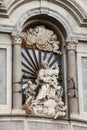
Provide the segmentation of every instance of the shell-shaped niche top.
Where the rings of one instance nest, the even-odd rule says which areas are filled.
[[[48,29],[43,25],[39,25],[41,26],[37,26],[33,28],[29,28],[28,30],[23,33],[23,38],[26,43],[26,44],[31,46],[34,45],[39,49],[44,51],[48,51],[53,52],[58,54],[62,54],[61,53],[59,45],[60,47],[60,42],[56,39],[58,39],[56,33],[55,35],[54,31]]]

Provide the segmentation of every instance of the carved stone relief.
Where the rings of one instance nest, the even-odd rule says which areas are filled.
[[[67,51],[74,50],[72,51],[76,51],[77,43],[77,41],[73,40],[71,41],[66,41],[66,43],[65,47]]]
[[[42,64],[42,68],[40,69],[39,70],[37,78],[35,81],[35,83],[32,83],[29,79],[28,83],[27,81],[28,87],[26,87],[24,91],[26,92],[26,101],[24,106],[23,104],[23,109],[25,110],[27,114],[30,114],[40,116],[51,117],[55,119],[59,118],[60,117],[64,117],[66,114],[66,105],[65,107],[63,100],[62,102],[63,89],[59,84],[57,80],[57,79],[59,72],[59,67],[56,65],[54,69],[50,68],[46,60],[43,60]]]
[[[60,45],[60,41],[58,41],[58,38],[54,31],[48,29],[44,26],[42,25],[31,28],[30,28],[26,31],[22,33],[23,38],[25,42],[29,47],[34,46],[40,50],[47,52],[52,52],[49,59],[47,60],[43,58],[42,59],[39,51],[39,60],[37,57],[34,50],[33,50],[35,61],[38,60],[39,62],[41,57],[42,61],[41,61],[40,65],[38,62],[37,66],[39,65],[39,67],[37,75],[33,83],[31,79],[27,80],[27,88],[26,86],[23,90],[26,94],[26,100],[24,106],[23,104],[23,108],[26,112],[28,114],[39,116],[50,117],[56,119],[62,117],[64,117],[66,114],[66,106],[65,106],[63,101],[62,100],[63,93],[63,89],[59,84],[58,78],[59,74],[59,68],[57,64],[56,64],[54,68],[51,68],[50,63],[49,65],[49,60],[51,60],[53,54],[58,54],[52,62],[55,63],[57,57],[58,59],[60,54],[61,56]],[[27,59],[25,54],[22,54],[25,60]],[[30,58],[30,54],[28,51],[30,50],[27,50],[28,55]],[[23,64],[25,68],[24,60],[23,63]],[[44,57],[47,55],[44,53]],[[32,61],[33,61],[32,57],[31,60]],[[27,72],[25,71],[23,70],[23,72]]]
[[[53,51],[54,53],[61,54],[61,51],[59,49],[60,47],[59,46],[60,42],[56,39],[58,39],[56,33],[55,35],[54,31],[46,29],[45,26],[41,25],[42,26],[37,26],[34,28],[29,28],[29,30],[23,33],[23,37],[26,43],[26,44],[31,45],[36,45],[37,48],[41,50],[48,51]]]

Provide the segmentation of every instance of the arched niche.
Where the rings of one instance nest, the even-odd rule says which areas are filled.
[[[44,61],[45,61],[49,69],[45,68],[46,70],[51,72],[51,71],[55,70],[55,66],[57,66],[59,70],[58,74],[58,78],[57,79],[55,73],[54,76],[54,80],[51,75],[47,77],[51,78],[53,79],[52,84],[55,84],[54,81],[55,78],[55,81],[57,86],[55,87],[61,86],[62,91],[62,95],[60,97],[63,104],[62,108],[63,107],[64,109],[62,114],[61,109],[59,113],[55,113],[55,109],[53,108],[51,109],[54,109],[55,116],[47,113],[47,118],[48,117],[56,118],[61,117],[65,117],[65,111],[66,109],[64,105],[67,99],[65,97],[65,90],[64,71],[64,50],[64,46],[65,42],[64,42],[67,36],[66,32],[62,24],[53,18],[46,15],[38,15],[34,17],[32,17],[29,19],[24,23],[22,32],[24,35],[24,39],[22,43],[22,74],[23,88],[26,88],[30,86],[28,85],[32,86],[30,87],[36,86],[35,91],[34,100],[33,98],[29,100],[27,100],[31,97],[26,98],[25,101],[23,99],[24,108],[25,110],[25,105],[29,105],[30,101],[31,102],[30,106],[32,106],[33,102],[33,99],[36,103],[36,99],[37,100],[48,100],[49,103],[49,100],[45,98],[47,97],[42,97],[44,95],[46,88],[45,84],[48,85],[51,89],[51,86],[49,85],[49,81],[43,81],[43,79],[40,83],[39,77],[40,79],[41,75],[39,75],[43,68]],[[41,114],[36,112],[33,110],[34,112],[34,114],[41,116],[46,116],[45,114]],[[52,37],[53,36],[55,35],[58,37],[53,42]],[[56,45],[56,49],[54,51],[54,42]],[[46,36],[46,39],[46,40],[43,45],[43,42],[45,38],[44,36]],[[41,102],[43,107],[44,107],[44,102],[45,101]],[[51,47],[52,45],[53,49],[51,51]],[[38,45],[39,40],[41,40],[39,44]],[[36,105],[36,107],[41,107],[37,105]],[[42,94],[42,96],[41,97],[40,91]],[[45,35],[43,32],[47,33]],[[55,97],[56,93],[56,91],[54,95]],[[57,42],[58,43],[60,44],[57,45]],[[47,34],[48,35],[50,36],[47,36],[46,35]],[[33,40],[36,39],[36,41]],[[46,72],[45,69],[44,71]],[[38,81],[39,83],[36,82]],[[54,99],[53,101],[55,102]],[[38,38],[38,42],[37,40]],[[31,84],[33,85],[29,85]],[[55,91],[54,89],[53,91]],[[37,29],[39,30],[36,30]],[[29,81],[29,84],[28,83]],[[42,84],[44,85],[41,85]],[[42,99],[39,99],[40,98]]]
[[[24,30],[30,26],[41,25],[45,25],[46,27],[51,29],[55,32],[56,32],[61,42],[62,40],[64,43],[64,39],[68,38],[67,37],[67,32],[63,25],[61,24],[63,23],[61,23],[56,19],[53,17],[46,14],[39,14],[41,15],[36,15],[31,17],[28,19],[27,20],[23,25],[22,30]]]
[[[38,12],[36,15],[34,11],[34,15],[31,16],[31,17],[27,15],[27,17],[25,14],[25,20],[23,17],[23,21],[19,20],[19,23],[17,23],[15,30],[21,30],[22,35],[23,33],[28,31],[30,29],[28,28],[33,28],[33,29],[37,26],[41,26],[41,25],[45,26],[45,28],[54,32],[57,36],[57,40],[60,42],[62,55],[61,56],[62,70],[63,78],[62,76],[63,82],[63,86],[64,92],[66,92],[66,94],[64,95],[63,96],[63,101],[66,102],[67,102],[67,98],[65,98],[65,95],[67,96],[67,83],[66,79],[67,79],[67,74],[66,60],[67,62],[66,57],[66,53],[64,47],[66,39],[71,38],[69,37],[69,33],[70,29],[69,26],[63,24],[65,23],[60,22],[60,18],[59,20],[55,18],[55,16],[51,15],[53,16],[46,14],[39,14]],[[75,71],[69,71],[68,74],[69,72],[68,76],[69,74],[68,78],[69,76],[73,76],[71,78],[76,81],[76,71],[75,54],[75,50],[76,48],[74,46],[75,44],[76,43],[71,40],[72,41],[68,41],[66,45],[68,56],[68,64],[67,66],[69,66],[69,70],[73,67],[71,65],[73,65],[74,67],[73,66],[74,70]],[[74,103],[78,104],[77,97],[74,98],[76,99],[75,101],[73,97],[71,97],[70,96],[70,104],[71,114],[74,110],[77,114],[78,108],[78,106],[75,106],[77,107],[73,109],[74,105],[73,106],[73,107],[71,106],[73,100],[73,105]],[[35,58],[36,56],[35,49],[34,51],[35,48],[32,49],[32,50],[35,62],[37,62],[37,58]],[[73,89],[69,91],[73,94],[76,89],[77,91],[77,88],[71,88]],[[22,46],[24,42],[25,45],[27,43],[25,42],[23,36],[22,38]],[[40,60],[41,54],[41,49],[39,52],[39,58]],[[32,56],[30,53],[29,55],[29,51],[27,52],[29,57],[33,57]],[[26,59],[26,54],[25,56],[22,52],[22,56]],[[73,58],[74,59],[73,62],[74,60],[74,65],[72,63],[71,59]],[[25,66],[26,66],[25,63],[21,63]],[[20,58],[20,64],[21,62],[21,56]],[[20,50],[21,52],[21,47],[18,51]],[[73,54],[71,57],[71,53],[73,53]],[[51,60],[51,56],[50,54],[50,58]],[[41,61],[41,60],[38,61],[42,62]],[[25,74],[24,77],[26,77]],[[18,36],[20,37],[19,34]],[[45,58],[45,53],[44,56]],[[29,65],[29,60],[28,63]],[[23,45],[22,47],[24,47]],[[29,56],[30,54],[31,56]],[[28,66],[27,68],[29,68]],[[73,72],[74,72],[75,72],[74,74]],[[28,48],[29,50],[29,47]],[[26,52],[26,49],[25,50]],[[17,55],[16,56],[17,58]],[[15,68],[16,70],[16,67]],[[21,75],[20,76],[21,78]],[[66,87],[66,90],[65,89]],[[71,99],[72,98],[72,100]]]

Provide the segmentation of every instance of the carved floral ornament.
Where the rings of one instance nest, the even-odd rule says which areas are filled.
[[[23,33],[23,38],[27,45],[32,45],[30,46],[35,45],[38,49],[46,51],[51,51],[58,54],[61,54],[60,50],[58,49],[60,49],[59,44],[60,46],[60,42],[57,40],[57,36],[54,32],[54,31],[46,29],[45,26],[41,25],[42,26],[37,26],[34,28],[29,28],[29,30]]]

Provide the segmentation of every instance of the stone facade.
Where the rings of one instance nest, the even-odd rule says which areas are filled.
[[[47,0],[29,0],[31,1],[22,0],[16,1],[18,0],[1,0],[0,3],[0,61],[1,59],[0,66],[0,90],[1,88],[0,95],[0,128],[3,130],[16,130],[14,129],[26,130],[30,129],[35,130],[43,129],[50,130],[56,129],[67,130],[87,130],[87,101],[86,97],[87,97],[86,81],[87,65],[86,67],[87,61],[87,8],[86,10],[87,2],[84,0],[69,0],[71,1]],[[43,85],[40,84],[42,73],[39,77],[40,68],[39,64],[37,65],[38,61],[37,56],[39,58],[39,62],[41,62],[41,56],[44,52],[44,60],[46,57],[47,53],[53,53],[48,57],[47,61],[51,61],[53,54],[57,55],[57,57],[61,55],[62,72],[62,76],[63,84],[61,85],[63,90],[62,93],[58,91],[61,96],[60,97],[62,104],[62,109],[58,112],[64,112],[65,115],[55,119],[54,120],[55,114],[52,116],[42,116],[42,112],[38,117],[37,114],[33,115],[27,113],[22,109],[27,109],[29,107],[29,102],[24,104],[28,106],[23,108],[22,103],[22,92],[25,90],[21,88],[22,82],[21,60],[23,56],[29,64],[31,64],[32,68],[39,68],[38,70],[37,77],[35,81],[32,86],[36,84],[36,80],[38,80],[38,86],[45,88],[48,86],[55,87],[55,85],[50,84],[47,79],[49,78],[45,74],[44,79]],[[56,105],[56,100],[52,99],[52,97],[47,100],[47,96],[51,94],[57,89],[52,88],[52,93],[51,93],[49,89],[48,95],[46,95],[43,102],[43,98],[39,100],[43,103],[35,106],[35,108],[41,105],[40,109],[44,110],[44,104],[49,103],[52,107],[51,113],[52,115],[52,110],[56,111],[55,105],[54,107],[52,103],[53,101]],[[50,76],[51,83],[55,82],[56,86],[58,87],[57,83],[56,74],[57,71],[55,71],[55,74]],[[39,89],[41,90],[37,93],[41,96],[35,96],[31,104],[37,99],[43,97],[39,92],[43,93],[44,89]],[[27,47],[32,50],[30,52],[26,51],[26,48],[24,53],[21,53],[23,47]],[[27,57],[24,56],[25,52],[26,52],[30,58],[32,62],[27,61]],[[56,69],[51,69],[49,66],[50,70],[49,74]],[[38,56],[34,49],[39,50]],[[65,103],[67,107],[65,110],[64,108]],[[28,68],[24,62],[22,64]],[[35,48],[31,49],[33,44]],[[51,115],[48,112],[44,114]],[[58,105],[60,105],[59,110],[61,107],[60,102]],[[47,110],[49,106],[45,106]],[[32,52],[32,57],[29,53]],[[25,74],[23,78],[26,78]],[[43,52],[41,55],[41,50]],[[31,58],[34,57],[34,59]],[[32,76],[32,70],[31,73]]]

